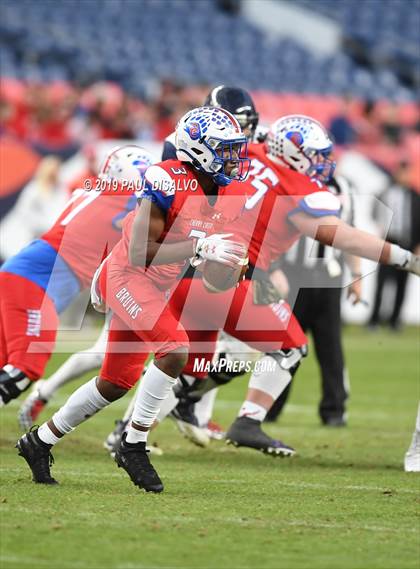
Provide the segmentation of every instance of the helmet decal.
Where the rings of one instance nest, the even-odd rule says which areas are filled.
[[[186,128],[186,129],[190,136],[192,140],[196,140],[196,139],[200,138],[201,134],[200,124],[197,122],[191,122]]]
[[[136,166],[141,176],[143,176],[148,167],[151,165],[150,161],[150,157],[148,160],[145,156],[140,158],[133,161],[133,165]]]
[[[295,144],[295,146],[299,147],[302,145],[303,141],[303,137],[301,133],[297,131],[287,132],[286,137],[290,140]]]

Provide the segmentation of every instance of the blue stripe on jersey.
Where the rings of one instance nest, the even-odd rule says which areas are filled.
[[[155,187],[155,189],[146,179],[144,182],[144,186],[139,196],[138,195],[139,199],[147,199],[151,201],[157,205],[161,209],[165,212],[169,210],[172,205],[174,198],[174,192],[170,195],[166,194]]]
[[[134,193],[128,200],[125,209],[116,215],[112,220],[112,225],[114,229],[121,232],[121,228],[119,222],[118,224],[119,221],[124,219],[128,213],[135,209],[137,202],[137,197]]]
[[[296,213],[301,212],[305,213],[313,217],[320,217],[328,215],[332,215],[340,217],[341,213],[341,209],[330,210],[324,209],[313,208],[308,205],[303,199],[297,207],[288,213],[288,217]]]
[[[80,292],[80,284],[76,276],[67,264],[50,244],[42,240],[35,240],[25,247],[17,254],[9,259],[0,267],[0,271],[6,272],[18,275],[27,279],[44,289],[55,305],[57,312],[61,314]]]

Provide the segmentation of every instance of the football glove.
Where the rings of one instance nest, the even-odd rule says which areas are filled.
[[[418,276],[420,276],[420,256],[415,255],[411,253],[410,252],[410,256],[406,264],[402,267],[404,271],[405,270]]]
[[[406,271],[414,274],[420,277],[420,256],[418,256],[409,251],[402,248],[395,244],[391,244],[390,257],[389,264]]]
[[[243,265],[247,255],[246,249],[242,244],[228,239],[234,234],[215,234],[208,237],[200,238],[196,240],[194,249],[195,255],[192,261],[193,266],[199,264],[194,261],[209,260],[232,266],[239,265]]]

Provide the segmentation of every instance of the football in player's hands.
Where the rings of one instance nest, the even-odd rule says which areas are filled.
[[[243,264],[239,264],[232,266],[213,261],[208,260],[203,263],[202,270],[202,280],[205,287],[208,292],[216,293],[226,291],[235,287],[242,279],[248,268],[248,259],[244,259]]]

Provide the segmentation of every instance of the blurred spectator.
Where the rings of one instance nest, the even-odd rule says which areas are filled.
[[[3,97],[0,97],[0,134],[4,133],[15,136],[21,139],[25,138],[27,135],[28,111],[24,105],[19,103],[14,104]]]
[[[383,110],[380,119],[380,125],[381,133],[386,142],[392,145],[398,145],[401,141],[403,129],[399,112],[398,104],[390,102]]]
[[[87,145],[83,148],[83,154],[86,164],[85,169],[73,179],[72,179],[68,185],[68,190],[70,194],[77,189],[86,188],[86,181],[90,182],[90,187],[95,189],[95,181],[98,175],[98,170],[99,166],[97,162],[97,153],[95,148],[93,144]]]
[[[241,0],[217,0],[217,4],[219,8],[220,9],[225,12],[229,14],[236,15],[240,13],[241,9]]]
[[[134,134],[136,139],[144,141],[152,141],[156,139],[155,130],[155,114],[154,110],[148,106],[144,105],[136,105],[133,110],[133,113],[132,117]]]
[[[369,145],[381,143],[381,134],[376,113],[376,106],[374,101],[370,100],[363,101],[361,115],[354,125],[357,136],[357,141],[360,143]]]
[[[191,108],[183,103],[183,95],[184,87],[172,79],[162,79],[160,87],[160,92],[154,104],[156,125],[155,126],[156,140],[163,140],[174,131],[177,122],[180,117]]]
[[[29,122],[28,137],[31,144],[37,152],[44,156],[55,154],[65,159],[72,155],[77,149],[77,145],[72,135],[69,125],[70,118],[72,117],[76,104],[77,99],[68,92],[63,91],[60,93],[50,91],[46,85],[32,85],[28,91],[28,97],[31,110],[31,119]]]
[[[410,185],[411,175],[411,163],[401,162],[388,189],[380,197],[381,201],[392,211],[392,221],[386,236],[386,232],[388,211],[379,207],[375,208],[374,217],[378,223],[383,237],[386,237],[389,241],[407,249],[414,251],[420,244],[420,195],[413,190]],[[395,291],[393,302],[390,306],[390,313],[385,320],[393,330],[399,330],[401,326],[400,317],[405,295],[408,273],[398,270],[391,266],[382,266],[378,267],[374,307],[368,325],[371,329],[375,329],[383,320],[381,312],[383,292],[387,283],[393,284]]]
[[[417,104],[417,118],[415,123],[413,126],[413,131],[419,133],[420,133],[420,100]]]
[[[130,96],[117,84],[110,81],[100,81],[84,87],[62,81],[47,83],[25,82],[3,77],[0,86],[0,117],[2,124],[0,133],[14,136],[30,144],[43,155],[56,154],[65,159],[83,146],[104,139],[137,139],[145,141],[160,141],[173,131],[179,117],[192,108],[200,105],[211,86],[204,82],[186,86],[170,78],[154,83],[146,101]],[[414,103],[390,104],[384,100],[374,102],[352,99],[349,94],[344,99],[261,92],[255,94],[261,109],[262,120],[271,120],[282,114],[301,112],[314,116],[319,116],[322,121],[330,124],[339,150],[355,149],[376,162],[389,171],[393,170],[403,157],[414,161],[418,155],[418,140],[415,131],[418,114]],[[414,180],[415,187],[420,187],[420,180]]]
[[[356,141],[356,133],[352,124],[351,112],[352,100],[350,96],[345,96],[342,101],[339,112],[336,116],[333,117],[330,123],[329,129],[333,137],[336,144],[342,146],[346,146]]]
[[[23,247],[46,231],[56,219],[66,201],[67,196],[59,184],[60,160],[50,155],[42,160],[33,179],[22,191],[13,209],[5,216],[0,224],[0,257],[3,261],[15,254]]]

